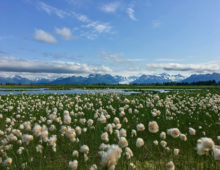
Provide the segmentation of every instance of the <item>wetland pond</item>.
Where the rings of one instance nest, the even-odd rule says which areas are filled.
[[[7,89],[9,88],[0,88],[0,95],[7,95],[11,94],[13,95],[24,94],[24,93],[29,95],[42,94],[80,94],[99,93],[108,93],[123,94],[127,94],[127,95],[131,94],[149,92],[158,92],[165,93],[171,91],[185,90],[189,91],[194,90],[200,90],[198,89],[81,89],[77,88],[65,90],[56,90],[44,88],[29,88],[25,89],[15,88]]]

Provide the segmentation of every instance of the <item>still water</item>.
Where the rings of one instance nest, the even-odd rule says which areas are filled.
[[[127,94],[140,93],[146,91],[166,92],[170,91],[167,89],[140,89],[142,90],[136,89],[79,89],[61,90],[53,90],[44,88],[28,89],[12,89],[0,88],[0,95],[6,95],[10,94],[15,95],[22,94],[26,93],[25,94],[35,95],[33,94],[80,94],[97,93],[110,93],[123,94]]]

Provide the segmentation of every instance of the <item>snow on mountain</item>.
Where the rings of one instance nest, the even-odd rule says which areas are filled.
[[[171,75],[166,73],[162,73],[162,74],[151,75],[131,76],[125,77],[127,76],[121,76],[117,75],[115,76],[108,74],[91,74],[86,77],[79,76],[61,77],[54,80],[47,79],[43,78],[43,79],[32,80],[17,75],[13,77],[7,77],[9,78],[1,77],[0,78],[0,83],[4,84],[8,83],[19,84],[31,84],[29,83],[36,84],[86,84],[148,84],[157,83],[174,82],[178,82],[182,81],[186,78],[185,77],[179,74],[175,75]]]

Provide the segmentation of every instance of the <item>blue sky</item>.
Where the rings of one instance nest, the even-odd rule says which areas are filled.
[[[42,1],[34,0],[5,0],[0,2],[0,74],[4,76],[19,74],[31,78],[42,76],[52,78],[54,77],[76,75],[87,75],[91,73],[95,73],[119,75],[126,75],[156,74],[164,72],[172,74],[179,74],[187,75],[197,73],[203,73],[220,72],[220,0],[174,0],[120,0],[116,1],[104,0],[46,0]]]

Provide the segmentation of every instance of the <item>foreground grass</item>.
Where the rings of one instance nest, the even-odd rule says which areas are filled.
[[[210,137],[215,143],[215,145],[220,145],[220,141],[216,139],[220,134],[220,97],[218,89],[210,89],[212,90],[180,91],[175,91],[167,93],[145,93],[129,95],[109,94],[58,95],[12,95],[0,96],[0,113],[2,117],[0,120],[0,129],[3,133],[0,137],[1,142],[0,147],[0,155],[2,162],[0,169],[56,169],[69,169],[68,165],[70,160],[78,160],[78,169],[86,170],[90,168],[93,164],[97,164],[98,169],[106,169],[106,167],[100,165],[102,156],[100,154],[100,144],[118,144],[119,140],[117,134],[122,128],[126,130],[126,138],[128,142],[128,147],[133,151],[133,157],[127,159],[125,155],[125,148],[122,147],[122,154],[116,165],[115,169],[133,169],[134,165],[138,169],[167,169],[166,165],[169,161],[173,161],[176,169],[220,169],[220,163],[212,155],[212,151],[208,152],[207,155],[198,155],[196,150],[197,140],[203,137]],[[54,151],[48,141],[42,141],[42,137],[34,135],[33,128],[36,123],[42,127],[46,125],[48,132],[48,139],[53,135],[57,136],[56,146]],[[182,134],[186,135],[187,139],[186,141],[167,135],[165,139],[161,139],[160,133],[166,131],[171,128],[178,128]],[[72,143],[66,135],[61,133],[61,129],[68,126],[76,130],[77,126],[81,128],[82,134],[76,133],[76,141]],[[79,157],[73,157],[71,153],[75,150],[79,151],[82,145],[86,145],[89,147],[88,160],[86,161],[83,153],[79,152]],[[159,131],[156,133],[151,133],[148,129],[148,123],[155,120],[159,126]],[[33,135],[33,138],[28,145],[21,139],[23,134],[28,134]],[[14,134],[15,129],[19,130],[22,134],[16,136],[18,140],[10,140],[10,134]],[[71,123],[65,123],[64,118],[64,111],[68,111],[71,118]],[[138,148],[136,144],[137,137],[144,139],[144,146]],[[101,140],[101,134],[107,131],[109,138],[109,142]],[[104,128],[109,124],[119,125],[114,128],[112,133]],[[142,131],[137,131],[137,125],[140,123],[144,124],[146,130]],[[25,122],[30,122],[31,129],[26,128],[22,129],[21,126]],[[195,135],[189,135],[189,126],[197,130]],[[8,158],[12,158],[12,164],[7,166],[3,162]],[[36,150],[36,145],[42,145],[43,149],[41,153]],[[167,142],[167,146],[163,147],[159,144],[163,140]],[[180,149],[179,155],[174,155],[173,149]],[[89,126],[86,122],[90,119],[94,121],[93,125]],[[50,115],[54,113],[57,117],[57,120],[52,120]],[[137,136],[131,137],[132,130],[136,130]],[[25,147],[20,155],[18,152],[19,147]],[[106,117],[106,122],[99,121],[102,116]],[[116,124],[114,120],[115,117],[119,118],[120,123]],[[155,116],[152,112],[160,112]],[[85,119],[86,123],[82,123],[81,119]],[[153,144],[158,141],[158,145]],[[52,125],[55,129],[51,130]]]

